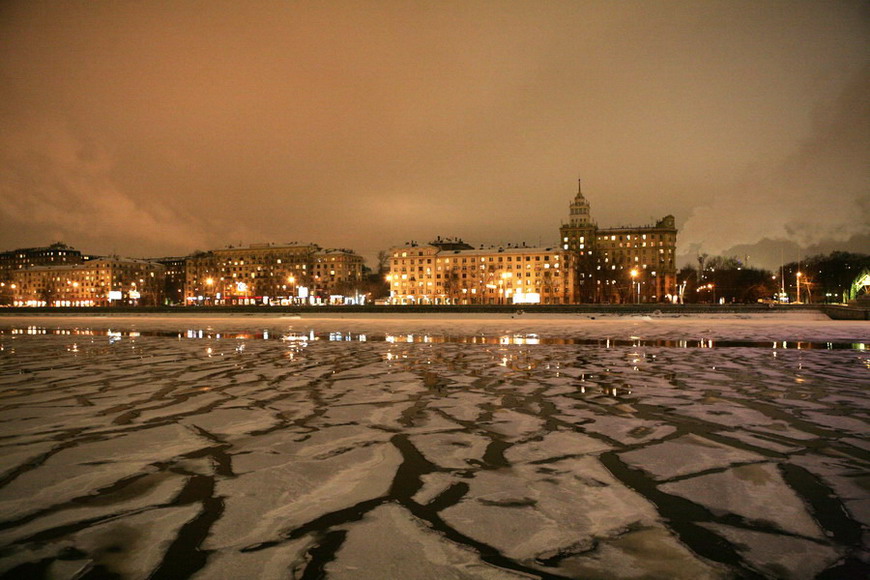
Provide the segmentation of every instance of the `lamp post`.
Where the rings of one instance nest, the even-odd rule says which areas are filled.
[[[797,271],[796,274],[796,303],[800,303],[800,279],[802,275],[801,271]]]
[[[208,277],[205,281],[206,287],[207,285],[206,299],[208,303],[211,303],[212,301],[211,297],[213,296],[212,289],[214,282],[214,278]]]
[[[636,280],[639,274],[638,270],[636,268],[629,271],[632,279],[632,285],[634,289],[636,283],[636,303],[639,304],[640,300],[640,283]]]

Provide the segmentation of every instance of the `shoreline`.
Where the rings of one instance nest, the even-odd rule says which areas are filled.
[[[42,314],[0,316],[0,336],[18,334],[64,334],[68,331],[99,330],[175,333],[207,336],[211,333],[256,334],[266,332],[271,336],[329,333],[369,335],[384,334],[422,338],[442,336],[501,337],[510,342],[517,337],[633,340],[682,339],[770,341],[789,341],[870,343],[870,325],[863,321],[853,320],[835,321],[815,309],[791,312],[746,314],[722,313],[714,315],[694,314],[524,313],[519,315],[506,313],[342,313],[327,312],[295,314],[272,312],[257,313],[215,312],[144,313]]]

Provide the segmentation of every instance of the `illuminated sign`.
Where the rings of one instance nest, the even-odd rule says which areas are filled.
[[[513,304],[536,304],[540,303],[540,293],[522,293],[518,292],[513,295]]]
[[[120,300],[122,299],[122,295],[121,291],[109,291],[108,296],[108,300],[112,301],[113,300]]]

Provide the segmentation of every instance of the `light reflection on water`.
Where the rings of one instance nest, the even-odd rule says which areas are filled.
[[[80,328],[68,329],[58,329],[36,326],[0,330],[0,335],[51,335],[108,337],[111,344],[125,338],[132,339],[145,336],[197,340],[211,339],[258,340],[278,340],[303,344],[316,341],[337,342],[368,342],[440,344],[450,343],[490,345],[595,345],[608,349],[616,347],[660,347],[686,349],[706,349],[735,347],[766,348],[774,350],[808,350],[812,349],[833,350],[847,349],[865,351],[868,347],[866,342],[802,341],[717,340],[711,338],[685,339],[646,339],[633,335],[626,339],[607,338],[543,337],[535,333],[494,335],[426,334],[421,333],[381,334],[343,332],[287,332],[281,333],[268,330],[216,332],[208,328],[191,328],[182,332],[170,331],[146,331]]]
[[[861,493],[847,486],[866,472],[865,375],[870,366],[865,342],[744,341],[708,339],[553,338],[534,333],[471,334],[318,332],[268,329],[229,332],[206,326],[159,331],[31,326],[0,330],[5,449],[15,452],[38,436],[57,449],[45,462],[22,458],[15,474],[0,484],[10,510],[17,492],[25,509],[17,519],[0,522],[6,534],[18,534],[22,562],[95,562],[121,548],[131,555],[135,549],[106,531],[136,525],[140,494],[128,456],[145,455],[146,469],[182,488],[172,507],[201,503],[201,516],[172,533],[185,551],[168,550],[159,570],[172,570],[197,556],[203,538],[233,537],[202,562],[204,577],[213,577],[241,544],[248,553],[286,541],[290,534],[316,533],[316,541],[302,559],[318,571],[333,561],[353,565],[351,550],[323,552],[321,538],[341,538],[370,529],[362,516],[399,505],[441,534],[438,542],[454,541],[504,546],[495,563],[528,573],[551,571],[558,577],[587,577],[568,567],[573,561],[620,565],[619,547],[649,540],[652,529],[664,541],[674,533],[689,550],[679,563],[707,555],[733,577],[758,577],[755,558],[769,557],[774,566],[786,556],[825,549],[833,559],[816,564],[810,576],[827,568],[827,577],[849,577],[842,561],[866,550],[859,521]],[[554,539],[527,557],[505,556],[527,533],[505,530],[504,521],[553,521]],[[344,504],[319,503],[284,483],[315,477]],[[290,526],[283,514],[271,529],[248,526],[248,512],[268,523],[278,505],[284,514],[307,514]],[[80,481],[54,476],[62,467],[91,478],[109,473],[101,464],[118,473],[80,490]],[[71,502],[107,512],[109,520],[77,519]],[[637,566],[657,570],[662,560],[651,550],[632,557]],[[590,516],[612,497],[605,519],[619,522],[597,530]],[[369,473],[389,483],[389,491],[361,491]],[[413,493],[439,486],[432,473],[449,483],[431,502]],[[811,534],[793,529],[817,516],[825,528]],[[39,497],[31,481],[57,481],[54,492]],[[255,535],[239,544],[236,532],[250,527]],[[774,506],[756,517],[751,508],[762,502]],[[369,456],[381,458],[370,472],[362,460]],[[638,512],[656,510],[638,529]],[[66,548],[83,537],[78,553]],[[57,525],[72,512],[74,524]],[[572,550],[595,544],[601,551]]]

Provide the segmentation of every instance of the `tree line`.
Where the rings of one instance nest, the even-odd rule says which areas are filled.
[[[802,260],[784,264],[776,271],[747,267],[737,257],[711,256],[701,253],[697,259],[697,265],[684,266],[677,274],[678,291],[686,303],[754,303],[759,301],[778,300],[783,293],[789,302],[818,303],[839,303],[854,299],[856,294],[867,290],[855,287],[856,279],[870,271],[870,255],[838,251],[826,255],[815,255]]]

